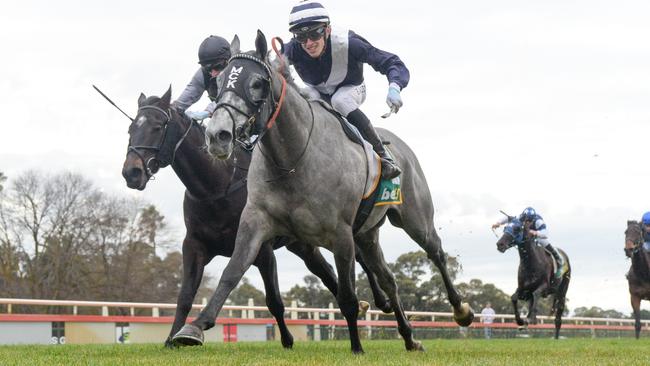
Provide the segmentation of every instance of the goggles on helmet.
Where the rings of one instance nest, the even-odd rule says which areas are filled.
[[[306,30],[294,31],[294,37],[298,42],[302,44],[306,43],[308,39],[314,42],[319,40],[324,37],[325,33],[326,27],[325,25],[320,25],[315,28],[310,29]]]

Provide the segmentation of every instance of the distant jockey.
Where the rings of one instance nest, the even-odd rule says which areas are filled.
[[[519,219],[522,223],[531,225],[528,234],[534,238],[538,244],[540,244],[551,253],[557,262],[557,266],[555,274],[555,278],[560,278],[562,274],[562,269],[564,265],[564,259],[560,254],[550,243],[548,239],[546,224],[541,216],[531,207],[526,207],[519,216]],[[511,217],[505,217],[492,225],[493,230],[504,224],[508,223],[511,219]]]

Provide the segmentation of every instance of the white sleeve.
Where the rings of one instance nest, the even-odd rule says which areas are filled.
[[[544,239],[548,238],[547,233],[547,229],[545,224],[543,220],[542,219],[538,219],[535,223],[535,228],[542,228],[538,230],[537,231],[537,237],[540,238]]]

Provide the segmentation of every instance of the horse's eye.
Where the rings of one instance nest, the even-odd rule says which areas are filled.
[[[262,83],[261,80],[258,79],[253,82],[252,86],[254,89],[258,89],[262,87]]]

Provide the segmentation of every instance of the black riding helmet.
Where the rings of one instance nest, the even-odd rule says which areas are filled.
[[[204,40],[201,44],[198,52],[199,64],[204,65],[221,61],[227,61],[231,57],[230,46],[229,42],[225,39],[219,36],[211,35]]]

